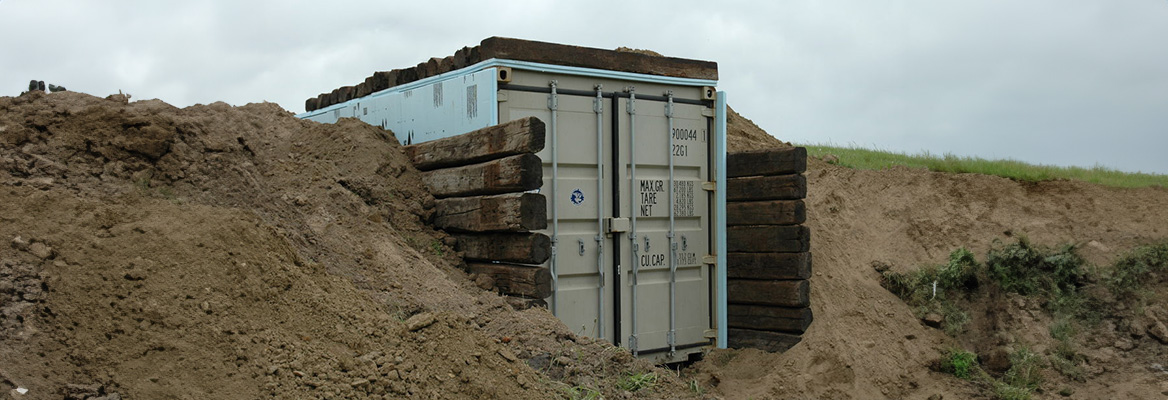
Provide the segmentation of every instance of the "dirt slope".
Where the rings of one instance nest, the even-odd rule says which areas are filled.
[[[1040,244],[1078,243],[1085,258],[1099,264],[1108,261],[1121,250],[1168,237],[1168,189],[1117,189],[1070,181],[1021,183],[998,177],[969,174],[948,174],[903,168],[881,171],[860,171],[809,160],[808,226],[812,229],[813,270],[811,299],[815,320],[802,342],[782,355],[755,351],[724,351],[713,354],[695,368],[697,376],[716,384],[726,398],[830,398],[834,399],[927,398],[938,393],[947,398],[970,398],[981,394],[967,382],[928,369],[928,364],[939,357],[943,349],[960,345],[940,331],[923,326],[904,303],[879,285],[879,275],[871,268],[874,261],[890,264],[901,270],[926,264],[941,264],[954,248],[965,245],[982,257],[992,241],[1023,235]],[[1138,342],[1147,353],[1110,351],[1110,341],[1088,354],[1088,383],[1078,384],[1074,398],[1160,398],[1162,376],[1147,365],[1165,353],[1164,346],[1147,336]],[[777,139],[731,140],[731,151],[776,146]],[[1045,334],[1046,326],[1035,323],[1033,328]],[[1012,334],[1020,338],[1028,332],[1018,331]]]
[[[353,120],[330,126],[299,120],[272,103],[233,107],[220,103],[178,109],[158,101],[130,103],[65,92],[0,98],[0,312],[0,393],[26,388],[24,398],[318,398],[549,398],[575,386],[597,388],[609,398],[685,397],[689,393],[677,379],[606,345],[577,337],[543,309],[516,311],[501,297],[474,287],[444,234],[425,227],[434,206],[391,133]],[[662,379],[654,389],[629,394],[615,384],[633,372],[657,371]]]

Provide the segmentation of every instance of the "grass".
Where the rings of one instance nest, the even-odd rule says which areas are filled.
[[[654,372],[644,372],[631,374],[618,382],[617,387],[630,392],[634,392],[645,389],[651,389],[658,382],[658,375]]]
[[[854,145],[843,147],[826,144],[806,145],[809,156],[820,157],[830,154],[839,158],[834,164],[856,169],[879,170],[897,166],[903,166],[913,168],[925,168],[932,171],[956,173],[974,173],[998,176],[1016,180],[1032,182],[1063,179],[1084,181],[1108,186],[1133,188],[1142,187],[1168,187],[1168,175],[1124,172],[1097,165],[1090,168],[1037,165],[1015,160],[989,160],[977,157],[964,157],[951,154],[936,155],[926,151],[918,154],[911,154],[863,148]]]
[[[963,379],[970,379],[974,377],[973,372],[978,367],[976,354],[968,351],[958,349],[950,350],[946,361],[948,369],[951,369],[953,374],[957,377]]]
[[[976,354],[960,349],[949,349],[940,361],[941,370],[959,377],[988,385],[996,399],[1029,399],[1042,383],[1042,370],[1047,367],[1077,382],[1086,379],[1082,364],[1086,358],[1075,350],[1074,339],[1081,329],[1099,323],[1108,304],[1096,292],[1082,289],[1091,281],[1108,288],[1119,298],[1139,295],[1160,282],[1158,277],[1168,271],[1168,242],[1137,247],[1119,256],[1109,270],[1089,266],[1072,245],[1049,247],[1036,245],[1022,237],[1009,244],[995,241],[986,255],[984,263],[979,263],[972,252],[964,248],[954,249],[945,265],[927,265],[905,273],[891,272],[887,266],[877,266],[883,286],[915,309],[919,318],[929,313],[939,313],[944,317],[942,327],[951,337],[961,333],[971,317],[963,308],[974,293],[983,288],[1022,295],[1040,301],[1053,318],[1048,334],[1057,343],[1045,357],[1023,346],[1010,354],[1010,368],[999,378],[993,377],[978,365]],[[1074,393],[1068,387],[1059,393]]]
[[[589,387],[581,386],[575,386],[573,387],[569,387],[564,389],[567,395],[570,400],[595,400],[603,398],[601,394],[598,390]]]

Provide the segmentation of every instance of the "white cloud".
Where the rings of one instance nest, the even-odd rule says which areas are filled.
[[[234,104],[268,100],[301,112],[304,99],[339,86],[357,84],[374,71],[406,67],[436,56],[445,56],[490,36],[506,36],[606,48],[621,46],[652,49],[666,55],[719,61],[722,89],[729,91],[732,105],[779,138],[791,141],[871,144],[895,150],[1005,157],[1055,164],[1094,165],[1168,173],[1168,162],[1158,154],[1168,143],[1168,48],[1161,43],[1168,33],[1168,3],[1070,0],[946,2],[870,1],[699,2],[679,1],[664,3],[613,1],[408,2],[210,1],[191,2],[7,0],[0,3],[0,94],[15,95],[34,77],[100,96],[122,89],[140,98],[159,98],[178,106],[222,100]]]

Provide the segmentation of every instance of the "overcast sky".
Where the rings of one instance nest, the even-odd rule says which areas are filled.
[[[177,106],[223,101],[237,105],[262,101],[276,102],[292,112],[303,112],[304,99],[340,86],[357,84],[374,71],[408,67],[432,57],[444,57],[493,35],[605,48],[622,46],[651,49],[670,56],[718,61],[721,85],[733,107],[782,140],[800,143],[830,142],[909,152],[949,153],[1062,165],[1102,165],[1127,171],[1168,172],[1168,0],[1044,0],[888,1],[875,0],[797,1],[675,1],[656,3],[629,1],[562,2],[509,0],[504,2],[384,1],[90,1],[0,0],[0,95],[18,95],[33,78],[100,96],[123,90],[138,99],[158,98]]]

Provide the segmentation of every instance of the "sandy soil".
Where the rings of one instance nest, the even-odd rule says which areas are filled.
[[[686,397],[691,394],[677,378],[606,344],[578,338],[544,309],[515,310],[502,296],[479,289],[459,267],[460,261],[445,234],[426,227],[434,205],[391,133],[353,120],[327,126],[301,120],[272,103],[233,107],[220,103],[178,109],[158,101],[126,102],[68,92],[0,98],[0,273],[3,323],[0,333],[0,393],[28,389],[20,398],[351,398],[549,398],[576,386],[598,388],[608,398]],[[616,388],[618,380],[637,372],[658,372],[661,381],[654,389],[631,393]]]
[[[726,398],[856,398],[966,398],[982,396],[983,392],[967,382],[927,368],[948,347],[972,347],[922,324],[902,301],[881,287],[872,262],[885,263],[901,271],[927,264],[942,264],[952,250],[965,245],[982,258],[994,240],[1010,241],[1021,234],[1042,245],[1078,243],[1081,255],[1100,266],[1132,246],[1163,240],[1168,236],[1168,189],[1117,189],[1070,181],[1022,183],[1003,178],[972,174],[950,174],[903,168],[880,171],[859,171],[813,160],[809,162],[808,224],[812,230],[813,271],[811,300],[815,320],[801,343],[781,355],[752,350],[717,352],[695,367],[694,375],[716,386]],[[1166,346],[1147,336],[1135,340],[1137,347],[1129,352],[1111,347],[1117,336],[1114,325],[1099,334],[1110,337],[1083,344],[1087,358],[1088,382],[1063,382],[1076,390],[1072,398],[1162,398],[1168,376],[1150,365],[1162,362]],[[1026,340],[1045,334],[1050,318],[1034,317],[1036,308],[1003,311],[1024,316],[1013,318],[1003,341]],[[755,135],[755,139],[730,141],[731,151],[784,145],[777,140]],[[1051,392],[1038,398],[1062,397]],[[742,130],[761,132],[748,124]]]

